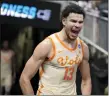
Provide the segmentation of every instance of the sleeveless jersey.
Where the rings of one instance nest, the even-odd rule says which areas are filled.
[[[12,58],[13,52],[10,51],[6,52],[1,51],[1,76],[8,74],[11,74],[12,70],[11,67],[12,65],[11,66],[12,62],[11,60]]]
[[[37,91],[37,95],[74,95],[78,94],[76,92],[76,85],[75,80],[76,82],[76,76],[77,68],[82,61],[83,57],[83,52],[82,43],[79,37],[76,40],[76,44],[75,48],[72,49],[66,46],[60,39],[57,34],[56,32],[55,34],[53,34],[48,37],[51,41],[53,46],[53,53],[51,58],[49,58],[49,60],[44,62],[40,68],[39,73],[40,71],[40,76],[39,87]]]

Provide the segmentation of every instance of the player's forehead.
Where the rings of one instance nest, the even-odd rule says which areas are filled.
[[[75,13],[71,13],[68,15],[68,19],[81,20],[83,20],[83,15],[81,14]]]

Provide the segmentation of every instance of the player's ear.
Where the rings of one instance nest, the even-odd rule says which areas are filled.
[[[66,23],[66,18],[62,18],[62,23],[65,27]]]

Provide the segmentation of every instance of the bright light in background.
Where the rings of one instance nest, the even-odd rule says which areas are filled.
[[[49,21],[51,16],[51,10],[50,9],[46,9],[42,10],[43,9],[36,9],[38,8],[31,6],[33,7],[20,5],[12,4],[2,3],[0,10],[1,10],[0,15],[4,16],[8,16],[20,18],[37,19],[35,18],[40,19],[41,19],[45,21]]]

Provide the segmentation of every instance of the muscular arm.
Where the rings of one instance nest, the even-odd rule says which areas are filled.
[[[21,89],[23,93],[23,94],[28,95],[26,94],[31,95],[29,94],[33,95],[34,94],[32,86],[30,81],[34,75],[35,75],[38,70],[40,66],[44,61],[45,59],[48,55],[51,48],[51,46],[48,40],[49,39],[42,41],[35,49],[33,54],[27,62],[21,75],[20,80],[19,79]]]
[[[85,50],[84,53],[84,55],[82,63],[81,62],[79,69],[80,67],[80,70],[82,77],[81,89],[82,95],[91,95],[91,87],[92,87],[90,74],[90,70],[88,61],[89,59],[89,52],[88,47],[84,42],[83,45],[83,50]]]

